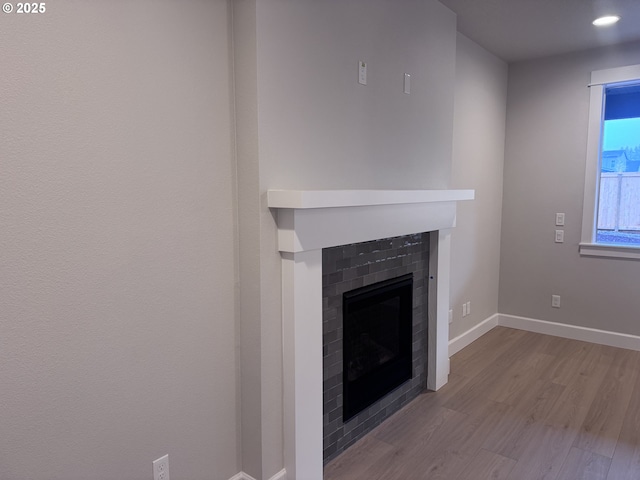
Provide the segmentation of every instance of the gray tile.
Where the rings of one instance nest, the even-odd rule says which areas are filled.
[[[358,267],[353,267],[343,271],[343,277],[345,281],[350,281],[358,277],[357,271]]]
[[[339,377],[335,376],[329,378],[323,382],[323,390],[326,391],[338,385],[338,378]]]
[[[341,408],[337,408],[334,410],[329,412],[329,421],[331,422],[338,419],[342,418],[342,410]]]
[[[342,343],[342,294],[346,291],[409,273],[414,273],[414,289],[425,287],[429,283],[425,277],[428,270],[428,234],[418,234],[351,245],[323,250],[323,285],[335,288],[335,294],[323,299],[323,361],[324,369],[334,375],[327,375],[324,384],[323,406],[331,411],[327,416],[323,416],[325,461],[336,456],[342,451],[418,394],[426,383],[426,353],[424,349],[426,342],[426,311],[423,307],[427,298],[426,288],[421,292],[414,292],[414,298],[419,297],[413,311],[413,334],[412,347],[417,353],[413,361],[414,379],[406,383],[381,400],[357,415],[346,424],[342,424],[342,363],[341,359]],[[325,288],[323,293],[334,294],[334,288]],[[341,269],[342,279],[337,275],[336,269]],[[337,436],[330,436],[337,432]]]
[[[333,342],[327,345],[326,344],[327,350],[327,356],[337,354],[342,355],[342,347],[341,342]],[[422,345],[419,346],[422,347]]]
[[[345,258],[347,259],[341,259],[336,261],[335,265],[336,271],[344,270],[347,269],[351,268],[352,264],[352,260],[349,258]]]
[[[330,297],[328,299],[328,303],[327,308],[334,308],[342,305],[342,297],[337,295],[336,296]]]
[[[337,271],[339,272],[332,273],[328,275],[328,283],[329,285],[336,284],[342,281],[343,281],[343,272],[341,271]]]
[[[323,334],[323,343],[329,343],[334,341],[338,338],[337,334],[339,333],[336,331],[329,331]]]
[[[323,289],[322,293],[323,297],[330,297],[336,295],[336,288],[337,288],[336,284],[328,284],[324,286],[323,285]]]

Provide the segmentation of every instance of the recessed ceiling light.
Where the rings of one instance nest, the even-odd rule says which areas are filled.
[[[611,15],[613,16],[606,16],[600,17],[593,21],[593,25],[598,26],[607,26],[612,25],[616,23],[620,20],[620,17],[615,15]]]

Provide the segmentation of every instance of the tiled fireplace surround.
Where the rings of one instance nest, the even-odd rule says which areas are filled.
[[[435,391],[446,383],[449,371],[448,338],[449,285],[450,267],[450,233],[456,222],[456,201],[473,199],[473,190],[425,190],[413,191],[365,190],[313,191],[269,190],[268,207],[277,209],[278,245],[282,259],[283,355],[284,375],[284,447],[286,478],[290,480],[321,480],[323,475],[323,358],[322,335],[323,304],[322,297],[322,249],[400,236],[429,232],[428,335],[427,388]]]
[[[418,395],[426,387],[426,330],[428,286],[429,233],[420,233],[323,249],[323,432],[324,464],[334,458]],[[343,335],[342,294],[356,288],[399,277],[410,273],[413,277],[412,334],[412,379],[394,389],[343,424]]]

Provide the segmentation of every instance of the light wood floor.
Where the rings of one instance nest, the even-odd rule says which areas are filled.
[[[640,480],[640,352],[625,350],[498,327],[452,357],[450,381],[439,392],[426,392],[325,467],[324,480],[411,480],[415,479],[444,480],[520,480],[541,479]]]

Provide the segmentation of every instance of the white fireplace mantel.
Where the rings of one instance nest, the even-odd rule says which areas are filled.
[[[474,198],[474,190],[268,190],[268,204],[270,208],[314,209],[319,208],[366,206],[375,205],[422,203],[464,200],[470,200]]]
[[[474,199],[474,190],[342,190],[328,191],[268,190],[268,207],[277,210],[278,245],[282,258],[283,340],[284,388],[284,444],[285,466],[288,480],[322,480],[323,472],[322,405],[323,389],[322,346],[322,248],[424,232],[430,232],[427,387],[434,391],[446,384],[449,371],[448,340],[449,281],[450,275],[450,233],[456,222],[456,201]]]

